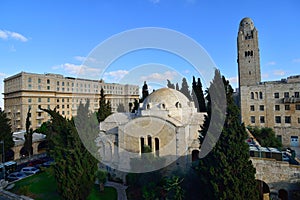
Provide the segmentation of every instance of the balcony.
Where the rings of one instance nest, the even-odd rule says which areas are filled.
[[[300,98],[292,97],[286,98],[288,97],[282,99],[282,103],[300,103]]]

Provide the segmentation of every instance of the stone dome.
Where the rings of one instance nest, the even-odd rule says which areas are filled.
[[[245,28],[248,29],[253,30],[254,28],[254,24],[251,18],[247,17],[246,17],[242,19],[240,23],[240,31],[244,30]]]
[[[174,89],[168,88],[161,88],[152,93],[144,100],[143,105],[143,109],[150,109],[153,107],[158,107],[162,109],[177,108],[181,108],[188,107],[189,105],[189,100],[185,95],[178,91]]]

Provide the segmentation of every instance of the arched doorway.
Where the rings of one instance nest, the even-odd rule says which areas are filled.
[[[282,189],[281,188],[278,192],[278,197],[282,200],[288,200],[288,192],[286,190]]]
[[[20,158],[28,157],[29,155],[27,150],[23,147],[22,147],[20,151]],[[31,146],[31,156],[33,152],[33,149]]]
[[[192,153],[192,162],[199,160],[199,150],[193,150]]]
[[[40,153],[46,152],[46,151],[48,147],[48,142],[47,141],[44,141],[40,142],[37,148],[37,152]]]
[[[262,200],[269,199],[270,191],[269,187],[264,181],[258,180],[257,181],[257,185],[259,193],[259,199]]]

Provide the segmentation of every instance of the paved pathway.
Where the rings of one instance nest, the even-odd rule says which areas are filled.
[[[114,187],[117,191],[118,196],[118,200],[127,200],[126,192],[127,186],[125,186],[122,184],[109,181],[108,180],[105,184],[105,186],[107,186]]]

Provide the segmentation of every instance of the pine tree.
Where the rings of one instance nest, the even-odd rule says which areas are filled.
[[[186,78],[183,78],[182,81],[182,86],[180,90],[180,92],[184,94],[189,100],[192,100],[190,93],[188,84]]]
[[[6,155],[10,149],[11,148],[14,146],[14,141],[13,143],[12,135],[11,126],[8,118],[7,117],[5,112],[0,108],[0,141],[3,141],[4,143],[4,151]],[[3,155],[2,148],[1,146],[1,155]],[[9,156],[5,156],[5,159],[9,158],[7,157]]]
[[[178,82],[177,84],[176,82],[176,90],[179,91],[180,91],[179,86]]]
[[[247,134],[244,125],[239,122],[239,110],[232,99],[233,90],[224,77],[222,79],[218,71],[215,77],[215,79],[223,80],[224,87],[225,87],[227,103],[226,118],[221,135],[213,150],[205,157],[199,161],[199,165],[197,169],[199,177],[201,181],[199,195],[204,199],[258,199],[258,195],[255,177],[255,169],[249,159],[249,148],[245,141]],[[208,116],[205,120],[204,126],[201,134],[204,138],[207,134],[208,128],[211,124],[208,121],[214,122],[211,119],[211,110],[208,110]],[[209,109],[214,102],[209,97]],[[210,93],[213,87],[212,85],[208,91]],[[220,81],[215,81],[214,83],[220,84]],[[200,138],[200,142],[203,143],[203,138]]]
[[[206,108],[204,96],[202,88],[202,85],[199,77],[197,82],[196,83],[195,78],[193,75],[193,80],[192,87],[193,91],[192,94],[192,98],[195,103],[197,108],[198,108],[198,112],[206,112]]]
[[[141,97],[140,102],[141,104],[148,95],[149,95],[148,86],[145,80],[144,83],[144,84],[142,88],[142,99]]]
[[[173,89],[175,89],[175,85],[171,83],[171,81],[167,79],[167,87]]]
[[[31,156],[33,152],[32,152],[33,150],[32,145],[32,141],[33,129],[31,128],[30,127],[31,124],[29,119],[31,115],[30,110],[29,108],[28,110],[26,120],[26,133],[24,135],[25,140],[24,144],[24,148],[26,152],[27,155],[30,156]]]
[[[111,114],[112,114],[110,102],[106,100],[103,88],[102,87],[100,93],[99,108],[97,114],[97,118],[99,123],[100,122],[104,121],[105,118]]]
[[[52,119],[47,130],[47,139],[49,143],[49,151],[50,155],[55,161],[55,165],[53,165],[53,171],[57,186],[57,190],[60,195],[62,199],[70,200],[79,199],[87,199],[94,184],[95,178],[95,173],[97,169],[97,161],[87,150],[80,139],[75,126],[73,119],[69,120],[63,117],[58,113],[54,110],[49,110],[41,109],[43,110],[51,115]],[[89,134],[88,130],[86,133]]]

